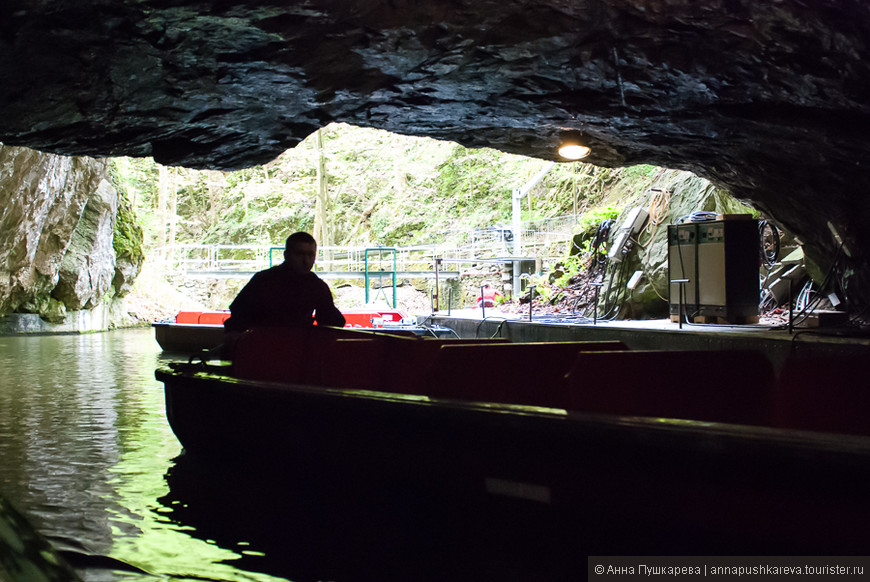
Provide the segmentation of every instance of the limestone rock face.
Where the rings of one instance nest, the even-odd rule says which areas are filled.
[[[605,303],[613,310],[620,308],[622,316],[630,315],[634,319],[667,317],[669,292],[667,226],[696,211],[714,212],[718,214],[743,214],[752,211],[705,179],[684,171],[666,171],[659,177],[657,188],[662,191],[658,196],[665,196],[664,190],[669,193],[658,206],[660,214],[650,218],[637,237],[639,245],[632,245],[620,264],[609,273],[603,289]],[[634,290],[628,290],[625,286],[627,279],[637,270],[643,271],[644,275]],[[614,230],[620,226],[624,216],[619,216],[614,225]],[[615,284],[619,279],[620,270],[623,276],[620,285]],[[648,199],[655,195],[650,191]],[[642,205],[647,206],[648,201],[644,200]]]
[[[104,177],[92,192],[61,263],[58,283],[52,292],[52,297],[60,301],[69,309],[77,310],[95,306],[111,287],[115,271],[115,254],[112,243],[118,198],[117,192]]]
[[[1,147],[0,152],[0,173],[4,177],[0,194],[4,211],[0,220],[0,312],[19,310],[36,311],[47,308],[50,294],[58,282],[61,263],[87,203],[87,190],[78,186],[85,184],[92,168],[74,158],[42,154],[25,148]]]
[[[152,155],[161,163],[227,170],[268,161],[319,127],[338,121],[551,159],[566,130],[582,131],[593,150],[588,162],[608,166],[646,163],[693,171],[770,214],[803,240],[809,253],[830,261],[841,247],[827,224],[833,225],[850,253],[840,253],[840,267],[856,297],[870,297],[870,239],[863,236],[870,213],[866,192],[870,187],[870,4],[864,0],[570,0],[435,0],[424,2],[373,0],[308,0],[299,3],[268,0],[4,0],[0,14],[0,140],[52,152],[79,155]]]
[[[118,203],[118,193],[107,179],[108,161],[90,158],[61,156],[41,153],[27,148],[0,146],[0,286],[0,314],[14,311],[40,313],[45,319],[56,322],[63,321],[67,311],[94,307],[108,293],[113,292],[112,283],[118,267],[112,242]],[[130,265],[122,264],[121,269],[132,270]]]

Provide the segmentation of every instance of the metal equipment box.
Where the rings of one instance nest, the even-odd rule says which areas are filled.
[[[703,319],[732,323],[749,323],[757,321],[760,288],[759,281],[759,245],[758,222],[753,219],[728,219],[722,220],[694,222],[668,226],[668,239],[669,311],[673,320],[680,316],[680,292],[683,287],[682,302],[689,320]],[[671,282],[678,279],[689,280],[682,285]]]

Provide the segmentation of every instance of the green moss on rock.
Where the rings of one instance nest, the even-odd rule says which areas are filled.
[[[134,209],[123,190],[119,190],[118,211],[115,226],[113,242],[113,247],[118,259],[125,259],[134,263],[142,263],[145,255],[143,246],[144,236],[143,229],[138,223]]]

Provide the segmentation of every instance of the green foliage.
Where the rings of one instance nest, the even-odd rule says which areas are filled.
[[[571,255],[566,257],[561,264],[561,271],[564,273],[554,281],[554,284],[559,287],[563,287],[567,286],[571,279],[579,274],[585,267],[583,260],[583,255]]]
[[[113,237],[113,248],[117,258],[124,258],[133,263],[138,263],[144,260],[145,252],[143,247],[144,239],[144,232],[127,192],[143,192],[147,193],[149,189],[147,181],[141,173],[131,171],[132,161],[122,159],[121,164],[126,164],[127,172],[121,172],[118,168],[118,162],[110,167],[109,176],[119,194],[118,207]]]
[[[281,245],[289,232],[297,230],[313,231],[318,190],[318,164],[323,155],[328,181],[330,227],[335,245],[409,245],[442,242],[450,233],[511,223],[511,195],[550,163],[488,149],[469,149],[453,143],[398,135],[374,129],[332,124],[321,130],[323,149],[319,149],[314,134],[268,164],[235,172],[196,171],[179,168],[161,168],[150,159],[116,159],[117,176],[138,215],[147,248],[166,243],[173,231],[177,243]],[[574,231],[581,233],[581,250],[588,254],[593,234],[602,220],[615,217],[631,202],[645,196],[649,188],[662,180],[664,169],[646,165],[612,169],[575,162],[554,165],[521,203],[522,221],[575,214],[583,215]]]
[[[551,302],[553,295],[553,291],[546,275],[542,274],[534,274],[529,276],[527,283],[530,296],[534,292],[534,299],[545,303]]]
[[[157,203],[158,167],[151,159],[121,158],[113,158],[113,165],[110,175],[117,190],[124,193],[136,218],[137,225],[141,228],[143,235],[143,244],[147,247],[153,246],[156,228],[153,208]]]
[[[127,259],[133,263],[138,263],[144,260],[145,254],[143,246],[144,236],[142,228],[139,224],[134,210],[126,195],[123,191],[119,191],[119,197],[118,210],[113,238],[113,247],[117,257]]]
[[[613,204],[600,208],[595,208],[583,214],[579,220],[576,228],[575,243],[579,240],[579,248],[569,258],[579,255],[585,256],[592,252],[592,246],[594,239],[599,227],[603,221],[610,219],[615,220],[619,215],[622,210]]]
[[[602,208],[593,209],[587,212],[579,219],[577,229],[581,234],[597,228],[603,220],[616,219],[619,215],[622,209],[614,205],[609,205]]]
[[[660,167],[643,164],[632,166],[623,169],[623,178],[629,180],[640,180],[640,181],[654,178],[660,170]]]
[[[336,245],[407,245],[437,242],[450,230],[482,228],[510,222],[511,193],[539,172],[547,162],[486,149],[468,149],[453,143],[403,136],[377,130],[332,123],[321,131],[328,181],[331,227]],[[175,194],[175,243],[280,244],[291,230],[313,230],[317,191],[317,167],[320,154],[313,135],[268,164],[235,172],[196,171],[179,168],[161,169],[153,160],[116,159],[116,170],[139,214],[148,246],[155,246],[166,240],[172,218],[168,200],[160,200],[160,179],[170,195]],[[587,165],[563,164],[555,166],[533,190],[522,205],[523,221],[573,212],[575,207],[574,194],[585,201],[612,171]]]

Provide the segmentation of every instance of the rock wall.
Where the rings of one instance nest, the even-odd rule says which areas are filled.
[[[753,213],[752,209],[746,206],[710,182],[688,172],[668,171],[663,174],[651,188],[672,193],[665,204],[660,196],[659,213],[652,212],[657,219],[657,225],[650,219],[637,238],[639,245],[633,245],[622,262],[613,266],[605,280],[602,308],[606,315],[615,316],[617,309],[621,316],[637,319],[668,317],[668,259],[667,226],[696,211],[706,211],[725,214]],[[635,290],[627,290],[625,285],[632,274],[640,269],[643,275]],[[651,190],[635,204],[649,209],[651,201],[657,193]],[[614,232],[621,224],[628,212],[623,212],[614,225]],[[620,267],[623,275],[621,282],[619,275]]]
[[[110,180],[108,160],[45,154],[27,148],[0,146],[0,308],[0,315],[11,313],[37,313],[48,321],[60,323],[66,319],[67,311],[96,308],[106,296],[124,295],[141,267],[142,256],[127,256],[118,261],[113,245],[120,195]]]
[[[440,0],[413,2],[366,0],[277,2],[270,0],[3,0],[0,13],[0,141],[63,154],[153,156],[164,164],[231,170],[269,161],[319,128],[337,121],[555,160],[557,144],[579,132],[593,149],[587,162],[612,167],[644,163],[693,171],[764,211],[802,239],[817,264],[837,262],[855,307],[870,310],[870,240],[863,235],[870,213],[866,192],[870,186],[870,99],[870,4],[864,0],[571,0],[502,1]]]

